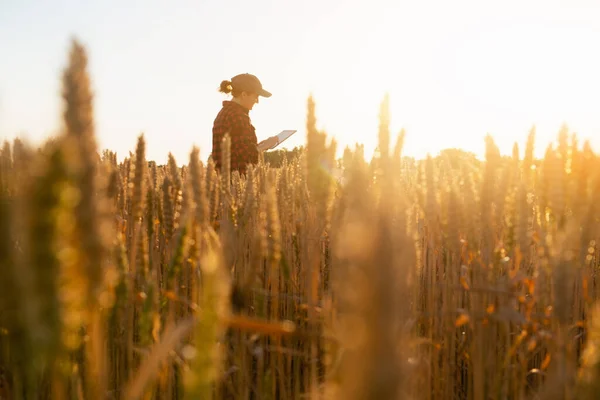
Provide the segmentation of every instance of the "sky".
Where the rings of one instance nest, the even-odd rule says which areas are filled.
[[[257,75],[273,96],[262,100],[250,113],[259,141],[288,128],[299,131],[284,144],[289,148],[305,143],[306,100],[313,94],[319,127],[336,140],[340,154],[344,147],[362,143],[368,156],[376,147],[379,106],[385,94],[389,93],[393,136],[406,129],[405,154],[420,157],[454,146],[483,155],[485,134],[492,134],[502,153],[510,154],[514,141],[524,150],[527,133],[535,125],[537,133],[536,152],[541,156],[565,122],[581,141],[589,138],[595,151],[600,149],[600,24],[600,1],[585,0],[419,1],[394,0],[302,0],[136,1],[0,0],[0,140],[21,137],[35,145],[56,132],[61,125],[61,74],[67,63],[70,39],[75,37],[87,48],[92,85],[98,146],[116,151],[120,160],[134,150],[138,135],[145,134],[148,158],[163,163],[171,151],[179,164],[187,163],[192,146],[199,146],[202,160],[210,155],[212,123],[227,95],[216,92],[220,82],[244,71]]]

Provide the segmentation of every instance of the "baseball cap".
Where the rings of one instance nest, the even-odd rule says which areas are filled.
[[[266,98],[271,97],[271,93],[263,89],[262,85],[260,81],[257,77],[249,73],[245,73],[234,76],[231,80],[232,87],[238,90],[256,93],[261,96]]]

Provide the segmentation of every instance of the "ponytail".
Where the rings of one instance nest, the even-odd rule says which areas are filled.
[[[232,91],[233,90],[231,81],[225,80],[223,80],[220,85],[219,90],[219,92],[227,94],[231,93]]]

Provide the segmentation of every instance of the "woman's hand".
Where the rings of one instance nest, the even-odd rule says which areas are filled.
[[[260,151],[264,151],[272,148],[277,145],[279,141],[277,136],[273,136],[266,139],[264,140],[259,143],[258,144],[258,148]]]

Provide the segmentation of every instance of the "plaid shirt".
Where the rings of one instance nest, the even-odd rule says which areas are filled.
[[[220,172],[222,161],[221,143],[226,133],[228,133],[231,139],[231,172],[238,170],[242,174],[246,172],[246,167],[248,163],[256,164],[258,161],[258,156],[257,139],[254,126],[250,123],[249,111],[242,106],[232,101],[223,101],[223,106],[216,118],[213,126],[212,147],[212,157],[216,167]]]

